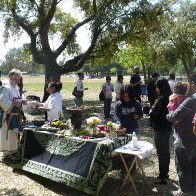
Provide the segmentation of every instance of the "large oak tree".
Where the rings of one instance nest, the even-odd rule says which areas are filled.
[[[148,33],[157,29],[159,21],[159,17],[170,5],[172,1],[165,0],[152,5],[146,0],[131,0],[133,1],[125,0],[73,0],[74,6],[82,11],[83,15],[83,19],[79,20],[73,18],[69,13],[65,13],[62,8],[66,5],[63,0],[0,0],[0,7],[3,18],[4,19],[5,29],[4,37],[8,39],[12,35],[20,37],[23,32],[27,33],[30,39],[28,46],[35,62],[45,66],[45,75],[47,79],[50,75],[58,80],[62,74],[72,71],[79,70],[89,58],[101,58],[100,54],[104,56],[105,58],[110,57],[118,50],[121,43],[127,39],[140,39],[140,35],[144,35],[145,30]],[[89,28],[89,35],[90,43],[88,49],[82,53],[76,41],[76,33],[78,29],[88,23]],[[64,53],[67,53],[69,57],[65,61],[62,67],[57,63],[57,58]],[[58,47],[54,49],[50,46],[53,38],[58,38],[62,42]]]

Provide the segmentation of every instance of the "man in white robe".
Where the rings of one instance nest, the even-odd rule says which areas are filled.
[[[10,71],[8,75],[9,77],[9,82],[5,84],[3,84],[0,95],[0,106],[3,110],[4,111],[3,118],[2,126],[0,129],[0,152],[3,152],[4,156],[5,156],[16,150],[18,146],[18,142],[17,133],[12,130],[8,130],[7,120],[5,120],[7,114],[10,113],[10,112],[14,106],[16,107],[20,107],[22,103],[14,102],[15,97],[16,98],[20,98],[19,88],[17,84],[22,76],[21,72],[19,70],[15,69],[14,69]]]

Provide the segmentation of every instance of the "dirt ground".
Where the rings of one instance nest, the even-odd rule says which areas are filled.
[[[13,196],[58,196],[62,195],[67,196],[86,196],[87,194],[68,187],[62,184],[58,183],[52,181],[30,173],[18,170],[13,170],[9,164],[5,164],[2,160],[1,153],[0,155],[0,196],[6,195]],[[135,183],[139,193],[142,196],[167,196],[171,195],[171,191],[177,190],[178,183],[178,179],[175,168],[173,152],[173,142],[171,137],[171,143],[170,147],[171,151],[171,160],[169,178],[167,185],[158,185],[154,184],[155,181],[158,174],[158,165],[157,156],[155,147],[152,154],[149,158],[144,160],[143,165],[145,172],[150,184],[150,189],[147,185],[143,180],[140,172],[134,178]],[[125,196],[134,195],[133,189],[131,188],[130,184],[125,185],[121,191],[120,187],[123,181],[123,179],[120,174],[120,171],[116,170],[110,172],[106,181],[99,194],[101,196]],[[103,104],[97,101],[85,101],[86,110],[84,118],[88,117],[93,116],[103,117]],[[151,128],[149,128],[148,119],[142,119],[141,122],[141,133],[139,139],[148,141],[154,144],[153,137],[153,132]],[[43,114],[38,116],[27,115],[27,118],[29,121],[43,118]],[[71,105],[71,99],[68,99],[64,105]],[[69,118],[69,116],[66,112],[64,117]]]

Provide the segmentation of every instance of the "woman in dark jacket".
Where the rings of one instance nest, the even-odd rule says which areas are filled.
[[[168,112],[167,106],[169,102],[169,97],[171,93],[170,87],[168,82],[166,79],[162,78],[157,81],[156,86],[157,92],[159,96],[159,97],[155,102],[151,109],[150,113],[151,125],[154,130],[154,136],[155,144],[157,151],[158,158],[159,164],[159,169],[158,184],[166,184],[169,177],[168,173],[169,171],[170,157],[169,142],[171,134],[172,129],[172,125],[168,120],[167,122],[166,116]]]
[[[139,125],[138,121],[143,115],[142,107],[140,103],[140,102],[135,99],[134,89],[130,85],[126,85],[125,87],[121,89],[120,94],[120,99],[116,104],[114,112],[114,119],[115,123],[119,124],[120,128],[126,128],[126,133],[131,134],[134,132],[137,134],[139,133]]]

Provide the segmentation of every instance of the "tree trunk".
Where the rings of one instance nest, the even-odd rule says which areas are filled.
[[[142,68],[143,68],[144,78],[144,83],[147,84],[147,79],[146,72],[146,68],[143,60],[141,60]]]
[[[188,77],[190,74],[190,70],[188,66],[184,57],[183,58],[183,55],[181,59],[184,66],[185,72]]]
[[[45,65],[45,78],[44,93],[43,100],[41,101],[45,102],[47,99],[49,95],[46,89],[47,89],[49,83],[53,81],[60,81],[61,74],[60,73],[60,68],[58,64],[54,61],[47,61]]]

